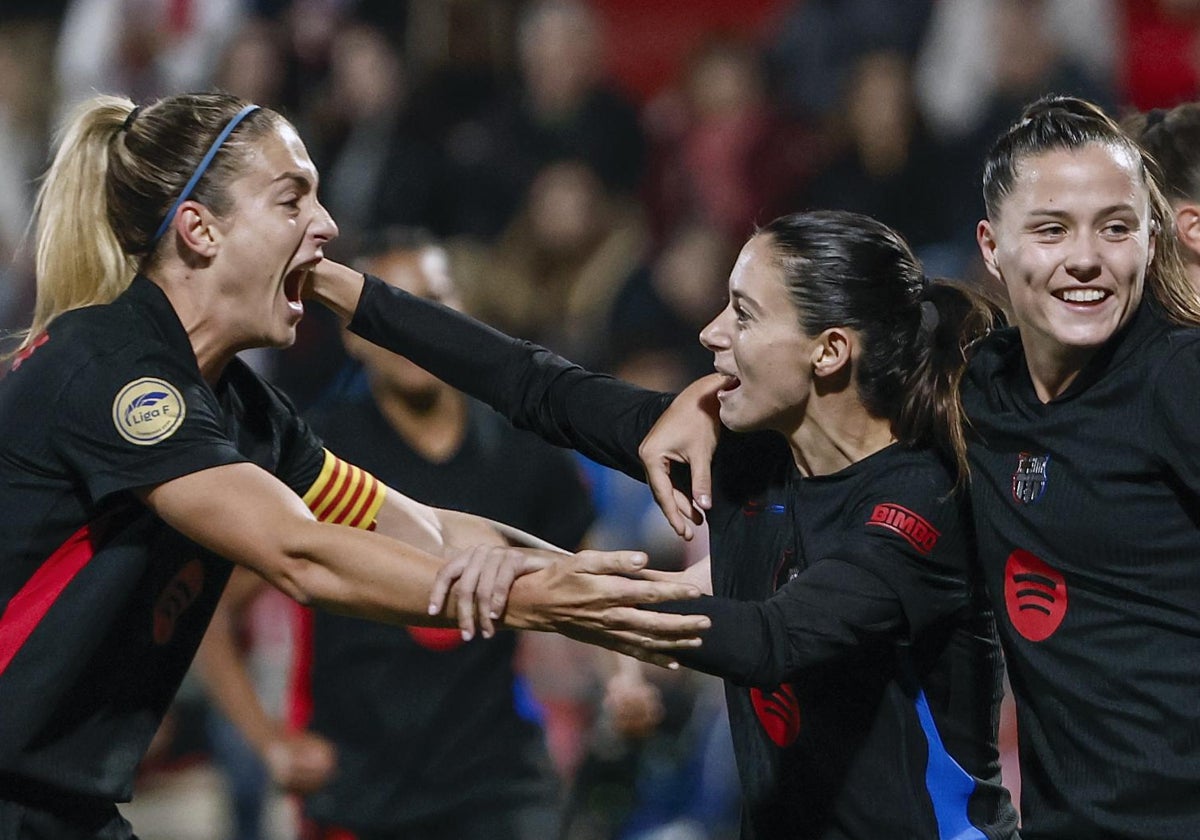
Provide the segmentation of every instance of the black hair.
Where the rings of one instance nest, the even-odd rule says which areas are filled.
[[[857,362],[855,383],[863,405],[870,414],[889,420],[898,439],[908,445],[931,445],[950,449],[962,480],[967,474],[964,415],[957,389],[965,370],[967,348],[990,330],[998,313],[988,301],[962,286],[944,281],[928,282],[919,261],[901,235],[871,217],[843,211],[816,211],[780,216],[755,234],[767,237],[783,271],[785,286],[799,313],[801,330],[811,338],[832,327],[845,326],[858,332],[863,350]]]

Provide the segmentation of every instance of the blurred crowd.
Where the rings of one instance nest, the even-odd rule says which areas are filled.
[[[170,92],[219,88],[281,111],[298,127],[322,176],[320,193],[342,230],[329,254],[350,262],[399,228],[422,230],[443,243],[470,312],[516,335],[547,345],[575,360],[654,388],[675,389],[711,368],[695,336],[720,308],[736,247],[755,227],[784,212],[822,206],[865,212],[904,232],[932,276],[977,277],[974,224],[982,215],[979,165],[992,138],[1033,98],[1051,92],[1081,95],[1119,113],[1186,102],[1200,95],[1200,0],[526,0],[2,0],[0,12],[0,330],[26,325],[33,302],[32,244],[27,224],[56,126],[75,104],[96,92],[125,93],[141,103]],[[579,837],[618,836],[610,814],[634,814],[632,778],[667,798],[672,776],[665,770],[721,753],[711,745],[674,757],[670,740],[632,758],[602,732],[596,677],[542,666],[540,688],[560,705],[548,731],[564,774],[583,778],[576,792],[611,804]],[[588,467],[600,519],[591,537],[595,546],[647,547],[663,567],[689,562],[638,488]],[[303,408],[334,388],[346,365],[332,321],[311,312],[294,347],[255,360]],[[711,684],[675,688],[689,699],[666,716],[677,734],[713,717]],[[720,785],[705,789],[694,812],[701,836],[721,837]]]

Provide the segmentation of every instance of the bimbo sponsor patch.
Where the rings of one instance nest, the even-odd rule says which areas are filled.
[[[875,506],[866,524],[886,528],[903,537],[918,551],[924,554],[931,553],[941,533],[921,516],[899,505],[888,503],[882,503]]]
[[[181,425],[187,410],[180,391],[166,381],[151,377],[143,377],[129,383],[120,390],[113,402],[112,415],[114,426],[123,439],[138,445],[152,445],[171,436]]]

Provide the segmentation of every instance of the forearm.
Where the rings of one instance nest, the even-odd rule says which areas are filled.
[[[446,611],[432,616],[427,611],[443,558],[368,530],[317,522],[299,497],[267,472],[245,462],[198,471],[147,489],[141,497],[167,524],[204,547],[254,571],[299,602],[363,618],[401,624],[450,625],[458,618],[452,598]],[[691,597],[695,589],[684,585],[626,579],[623,575],[636,573],[646,558],[633,552],[598,553],[586,552],[573,556],[544,556],[528,549],[510,549],[538,569],[519,578],[512,589],[503,623],[511,627],[588,634],[588,641],[635,646],[689,644],[695,628],[707,623],[640,611],[631,605]]]
[[[448,623],[447,617],[431,618],[427,613],[428,596],[443,559],[430,551],[369,531],[316,521],[300,499],[272,475],[250,464],[236,464],[199,471],[156,486],[145,495],[147,503],[163,520],[189,538],[224,557],[250,569],[300,603],[392,623]],[[415,530],[425,531],[424,547],[437,548],[438,537],[414,516],[410,520]]]
[[[260,757],[265,756],[269,745],[279,736],[281,724],[267,713],[250,678],[242,653],[237,643],[231,619],[219,609],[212,621],[196,657],[197,671],[208,695],[220,712],[225,715]]]
[[[533,431],[554,444],[577,449],[589,457],[639,478],[643,475],[636,449],[642,438],[669,401],[670,396],[649,391],[583,369],[540,347],[508,336],[444,306],[415,297],[368,277],[350,329],[368,340],[407,357],[456,388],[488,403],[519,427]]]
[[[699,648],[680,652],[677,658],[683,665],[745,685],[772,688],[793,679],[803,670],[833,662],[868,645],[904,638],[906,627],[903,611],[894,593],[874,575],[848,564],[831,561],[809,570],[818,572],[793,581],[765,602],[740,601],[719,596],[653,607],[666,612],[708,615],[713,626],[702,635],[703,643]]]

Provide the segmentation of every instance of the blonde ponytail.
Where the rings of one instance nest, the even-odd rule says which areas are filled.
[[[32,323],[22,343],[22,348],[43,331],[55,317],[68,310],[112,301],[129,285],[137,269],[137,260],[124,252],[110,224],[107,202],[106,179],[112,145],[134,105],[129,99],[102,95],[83,104],[75,111],[60,135],[57,153],[39,191],[35,207],[36,227],[36,273],[37,295]]]

